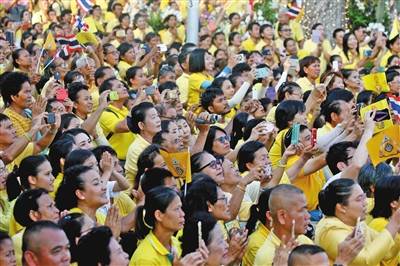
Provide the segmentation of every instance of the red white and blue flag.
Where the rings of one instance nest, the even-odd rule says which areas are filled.
[[[392,110],[396,120],[399,121],[400,121],[400,96],[396,96],[392,94],[389,94],[388,97],[390,104]]]
[[[78,4],[81,8],[84,11],[88,13],[92,8],[94,5],[93,1],[91,0],[76,0]]]
[[[76,38],[76,35],[72,34],[70,35],[64,35],[66,36],[61,35],[57,35],[56,38],[56,42],[57,42],[62,46],[68,46],[70,51],[80,51],[82,47],[81,46]]]
[[[290,19],[295,19],[300,13],[302,9],[302,1],[296,1],[296,0],[289,3],[288,3],[287,7],[288,9],[286,14],[288,15]]]
[[[75,16],[73,20],[74,28],[76,28],[80,31],[84,31],[84,32],[88,31],[89,27],[90,26],[86,23],[84,21],[80,16]]]

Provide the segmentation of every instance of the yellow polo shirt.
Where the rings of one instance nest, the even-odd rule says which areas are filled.
[[[175,253],[179,258],[181,254],[180,249],[180,244],[178,240],[174,237],[171,238],[171,245],[173,250],[170,252],[158,239],[151,231],[139,245],[133,255],[130,261],[129,266],[140,266],[144,265],[161,266],[172,265],[173,260],[173,256],[171,253]]]
[[[315,87],[314,86],[309,80],[307,77],[301,77],[303,78],[299,78],[296,82],[301,88],[303,93],[307,91],[311,90]]]
[[[275,254],[275,250],[280,246],[281,242],[281,241],[274,233],[272,229],[267,238],[256,254],[254,265],[267,266],[272,266],[272,264]],[[314,244],[313,241],[304,235],[299,235],[296,240],[296,241],[299,245],[306,244]]]
[[[124,120],[129,114],[129,110],[124,106],[120,109],[110,104],[101,115],[99,122],[104,134],[109,142],[112,148],[116,151],[118,159],[122,160],[126,160],[126,156],[129,147],[135,138],[135,135],[131,132],[119,133],[115,133],[115,129],[118,123]]]
[[[99,225],[103,225],[105,224],[106,216],[102,213],[100,211],[96,211],[95,217],[96,215],[96,220],[95,222]],[[71,209],[70,208],[69,213],[84,213],[80,208],[76,207],[75,207]]]
[[[54,189],[53,192],[49,192],[49,196],[50,195],[52,199],[55,199],[55,196],[57,191],[61,184],[63,180],[63,173],[60,172],[55,179],[53,185]]]
[[[298,175],[294,180],[291,180],[291,184],[297,187],[303,191],[306,197],[307,201],[307,210],[315,210],[318,204],[318,194],[322,188],[325,183],[325,179],[322,170],[319,170],[309,175],[304,176],[304,169],[302,169]],[[300,159],[300,156],[295,155],[290,157],[289,157],[285,171],[291,167],[296,161]]]
[[[128,63],[122,60],[120,60],[117,67],[118,67],[119,73],[120,78],[124,81],[125,81],[126,73],[129,68],[133,66]]]
[[[389,50],[387,51],[386,52],[381,59],[380,64],[380,66],[386,68],[387,66],[389,57],[390,57],[394,54]]]
[[[189,76],[189,84],[188,101],[188,105],[189,107],[195,104],[199,104],[200,102],[201,93],[204,91],[201,87],[201,84],[205,81],[209,80],[208,81],[212,82],[214,78],[210,75],[202,73],[203,72],[197,72],[199,73],[194,73]]]
[[[182,103],[187,103],[188,99],[189,87],[189,74],[185,73],[183,73],[176,81],[176,83],[179,89],[180,95],[180,99]]]
[[[159,33],[161,40],[162,43],[168,45],[166,46],[170,46],[174,41],[174,39],[172,34],[168,29],[164,29],[160,31],[159,32]],[[181,26],[177,27],[177,32],[178,38],[181,40],[175,40],[182,43],[185,41],[185,28],[183,25],[179,25]]]
[[[273,167],[276,167],[283,154],[282,150],[282,146],[284,137],[289,129],[290,128],[282,130],[277,134],[277,135],[273,144],[269,152],[269,157],[271,161]]]
[[[248,243],[244,256],[242,260],[242,265],[245,266],[252,266],[254,263],[255,257],[259,249],[263,244],[267,238],[270,233],[270,230],[261,223],[259,223],[256,230],[250,235],[248,239]]]
[[[152,144],[148,142],[143,138],[143,137],[138,134],[135,139],[131,144],[129,147],[126,158],[125,167],[126,173],[126,177],[132,187],[134,183],[134,182],[138,169],[137,163],[139,155],[149,146]]]
[[[242,42],[242,48],[247,51],[249,52],[257,50],[256,49],[256,47],[259,42],[255,43],[252,38],[249,37],[249,38]]]

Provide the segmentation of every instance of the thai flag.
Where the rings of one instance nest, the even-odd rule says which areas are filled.
[[[287,5],[288,10],[286,14],[288,15],[290,19],[295,19],[300,13],[302,9],[302,5],[301,1],[292,1],[292,3]]]
[[[79,51],[81,50],[81,46],[77,40],[75,35],[73,34],[69,35],[63,36],[62,35],[58,35],[56,36],[56,40],[59,44],[63,46],[64,45],[68,46],[70,50],[75,51]]]
[[[86,22],[85,24],[84,20],[79,16],[76,16],[74,19],[73,23],[75,28],[77,28],[80,32],[81,30],[86,32],[87,30],[88,32],[89,26]]]
[[[392,94],[389,94],[388,97],[393,113],[395,116],[396,121],[400,121],[400,96],[396,96]]]
[[[78,4],[85,12],[89,12],[92,8],[94,4],[92,0],[76,0]]]

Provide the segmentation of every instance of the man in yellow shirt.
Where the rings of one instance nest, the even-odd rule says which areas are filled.
[[[251,22],[248,26],[247,30],[249,34],[249,38],[242,43],[242,45],[243,49],[249,52],[256,50],[256,47],[258,43],[260,40],[260,27],[259,23],[255,22]]]
[[[176,80],[176,83],[179,89],[180,95],[180,101],[182,102],[183,106],[187,105],[189,89],[189,71],[188,73],[189,67],[189,58],[190,52],[188,51],[183,51],[179,54],[178,59],[179,63],[183,71],[182,75]]]
[[[343,48],[343,37],[345,32],[344,29],[340,28],[338,28],[333,31],[333,37],[335,44],[334,48],[331,50],[330,54],[333,55],[340,55],[341,52]]]
[[[270,214],[272,218],[272,229],[266,240],[257,253],[254,264],[255,265],[271,266],[275,255],[275,251],[281,244],[282,240],[286,242],[295,240],[300,244],[314,244],[310,239],[303,235],[306,231],[310,220],[310,215],[307,210],[307,203],[304,193],[299,189],[291,185],[283,184],[275,187],[271,193],[269,204]]]
[[[123,105],[129,96],[128,92],[123,83],[113,76],[112,78],[105,80],[99,89],[100,93],[107,90],[110,90],[110,96],[111,103],[104,111],[101,116],[99,121],[105,135],[110,144],[117,154],[118,159],[124,161],[130,145],[134,139],[134,134],[130,132],[127,123],[127,117],[129,114],[129,110]]]
[[[298,43],[300,49],[304,48],[303,47],[304,41],[304,35],[302,27],[299,23],[294,20],[290,19],[287,13],[288,10],[286,8],[282,9],[281,9],[278,15],[278,21],[275,25],[275,35],[277,39],[279,37],[278,32],[278,25],[281,24],[288,24],[291,30],[293,39]]]

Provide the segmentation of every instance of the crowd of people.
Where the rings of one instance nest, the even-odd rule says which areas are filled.
[[[166,0],[97,0],[93,2],[85,0],[4,0],[0,8],[0,265],[42,266],[47,265],[191,265],[398,265],[400,261],[400,173],[399,152],[377,164],[372,162],[367,144],[374,135],[383,115],[372,109],[363,113],[362,108],[383,100],[391,110],[387,117],[396,127],[399,123],[400,104],[396,107],[390,99],[400,100],[400,38],[398,32],[367,31],[366,25],[348,25],[349,29],[336,28],[331,36],[326,36],[323,21],[307,29],[284,8],[277,11],[277,23],[259,23],[248,5],[250,1],[200,1],[198,44],[187,40],[188,1]],[[383,72],[385,85],[372,88],[362,77]],[[398,136],[387,149],[400,151]]]

